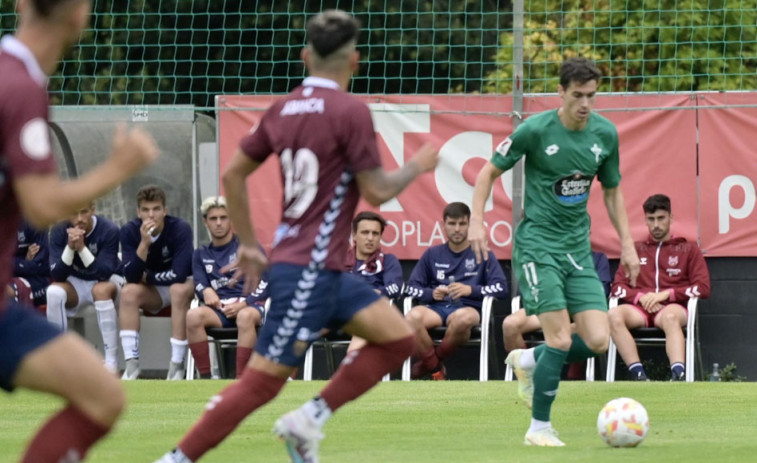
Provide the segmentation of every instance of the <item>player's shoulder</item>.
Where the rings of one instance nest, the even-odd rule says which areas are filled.
[[[191,227],[187,221],[180,217],[168,215],[166,215],[164,220],[165,220],[166,225],[177,230],[182,231],[190,230],[191,232]]]
[[[51,231],[50,230],[51,235],[57,235],[63,233],[65,233],[68,228],[71,227],[70,221],[68,220],[64,220],[59,222],[58,222],[52,226]]]
[[[102,227],[101,229],[104,233],[111,232],[119,230],[119,226],[114,222],[108,218],[98,214],[97,216],[97,226]]]
[[[593,130],[615,136],[617,137],[617,129],[614,123],[604,116],[600,114],[593,110],[590,114],[590,123]]]

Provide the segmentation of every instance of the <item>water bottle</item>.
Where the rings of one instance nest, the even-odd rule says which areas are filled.
[[[721,377],[719,369],[719,365],[718,363],[714,363],[712,373],[710,377],[710,381],[714,382],[719,381],[721,381]]]
[[[450,275],[448,278],[448,284],[447,286],[451,285],[455,282],[455,278],[454,275]],[[451,303],[455,301],[455,300],[450,294],[449,299],[449,303]]]

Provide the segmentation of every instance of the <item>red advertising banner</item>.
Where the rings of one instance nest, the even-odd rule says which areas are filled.
[[[701,247],[707,256],[757,256],[757,215],[755,211],[755,182],[757,178],[757,150],[754,145],[755,131],[757,124],[757,93],[732,93],[726,94],[709,93],[698,95],[700,188],[701,216]]]
[[[397,198],[385,204],[378,210],[389,222],[383,241],[384,249],[403,259],[417,259],[430,246],[445,242],[440,216],[445,205],[453,201],[471,202],[476,173],[490,156],[497,144],[512,131],[512,119],[506,115],[511,109],[511,98],[503,96],[396,96],[363,96],[371,108],[385,169],[392,170],[403,164],[427,140],[441,147],[441,161],[435,172],[420,177]],[[599,95],[596,110],[615,123],[619,130],[622,183],[634,239],[643,239],[648,235],[641,206],[650,194],[661,193],[671,196],[674,212],[673,233],[693,240],[698,237],[699,204],[697,190],[697,101],[690,95]],[[239,139],[255,125],[276,96],[222,96],[217,99],[218,113],[220,165],[222,170],[236,149]],[[269,247],[280,216],[281,182],[277,162],[273,157],[248,179],[250,205],[261,242]],[[485,211],[490,244],[499,259],[510,259],[512,239],[512,174],[508,171],[495,186]],[[592,218],[592,247],[616,258],[619,253],[619,242],[605,210],[600,183],[594,182],[589,207]],[[736,131],[735,123],[756,124],[757,110],[748,119],[740,109],[732,111],[737,121],[710,123],[718,137],[718,152],[725,152],[724,138],[733,144],[738,137],[724,135]],[[715,172],[725,172],[727,165],[745,165],[746,158],[724,163],[716,157],[709,156],[715,165],[703,168],[701,191],[719,188],[711,179]],[[708,255],[748,255],[745,248],[734,254],[735,246],[726,238],[707,235]],[[525,100],[525,111],[529,114],[557,107],[561,104],[558,96],[535,96]],[[702,240],[705,245],[705,228],[717,226],[717,208],[702,199]],[[738,201],[738,187],[733,187],[730,221],[733,233],[744,224],[740,217],[745,210]],[[700,140],[706,137],[702,121],[700,112]],[[728,235],[741,242],[747,237],[743,234]],[[757,243],[751,243],[752,255],[757,255]],[[732,146],[732,150],[747,153],[741,146]],[[700,162],[707,148],[700,146]],[[719,119],[712,111],[704,111]],[[359,209],[369,208],[363,203]]]

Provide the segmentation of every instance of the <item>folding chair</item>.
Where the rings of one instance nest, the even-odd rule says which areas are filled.
[[[539,330],[531,333],[526,333],[524,339],[529,347],[544,343],[543,331]],[[586,360],[586,381],[594,381],[595,371],[595,357],[593,357]],[[511,301],[511,313],[515,313],[522,309],[521,304],[521,296],[515,296]],[[511,366],[506,365],[505,381],[513,381],[513,372]],[[525,337],[528,337],[529,339],[525,339]]]
[[[485,296],[482,302],[481,315],[481,321],[480,325],[473,328],[471,334],[471,338],[463,345],[476,345],[480,347],[479,364],[479,381],[488,381],[488,376],[491,320],[492,306],[494,299],[492,296]],[[437,327],[428,331],[435,344],[439,344],[443,338],[446,332],[446,327]],[[403,363],[402,374],[402,381],[409,381],[411,374],[411,359],[409,358]],[[405,316],[409,313],[413,306],[413,298],[408,296],[404,300],[403,305]]]
[[[698,298],[693,297],[688,300],[687,307],[688,315],[687,320],[687,324],[684,330],[685,342],[685,373],[687,382],[693,382],[695,379],[695,369],[701,369],[701,354],[698,339],[698,329],[697,312]],[[648,328],[644,327],[630,330],[630,332],[636,342],[637,346],[665,346],[666,338],[663,330],[655,327]],[[617,347],[611,338],[608,350],[608,354],[606,378],[606,382],[614,382],[617,356]],[[614,297],[610,299],[609,305],[610,309],[618,305],[618,298]]]

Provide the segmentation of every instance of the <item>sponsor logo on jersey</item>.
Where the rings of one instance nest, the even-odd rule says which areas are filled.
[[[551,156],[555,154],[559,151],[559,146],[555,144],[552,144],[545,149],[545,153],[549,156]]]
[[[595,159],[598,164],[601,155],[603,151],[603,149],[595,143],[594,144],[590,149],[591,151],[595,156]]]
[[[564,203],[571,204],[585,202],[588,198],[589,193],[593,177],[588,176],[580,172],[575,172],[569,176],[559,179],[554,185],[554,192],[559,200]]]

